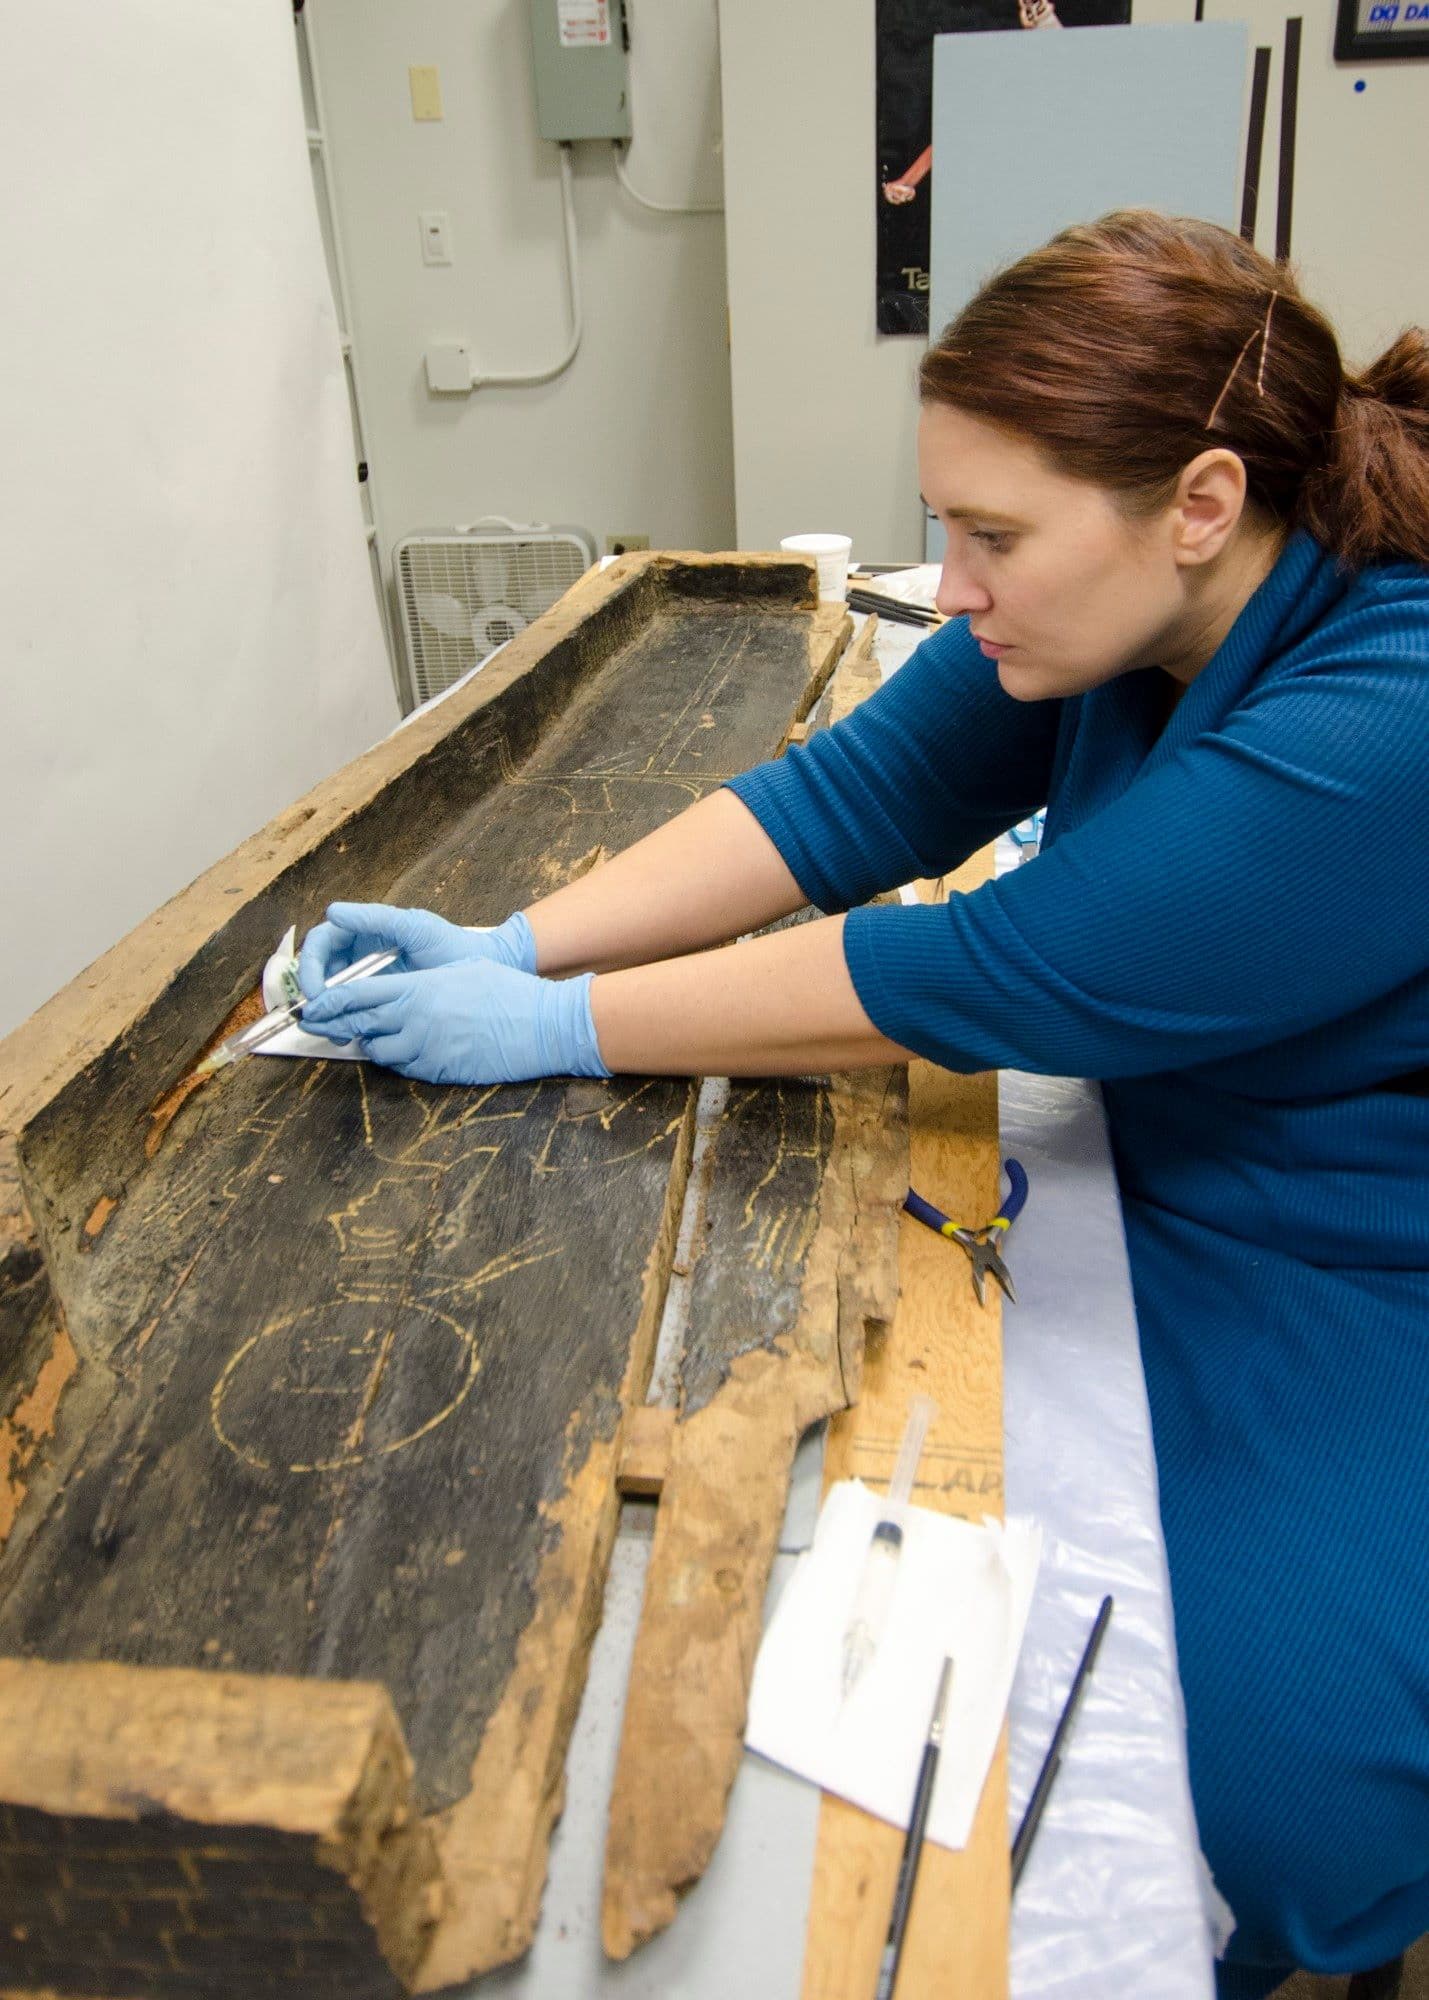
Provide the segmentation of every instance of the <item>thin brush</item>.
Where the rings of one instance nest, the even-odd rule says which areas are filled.
[[[905,1520],[918,1465],[936,1405],[931,1397],[917,1396],[911,1404],[884,1507],[870,1541],[843,1644],[842,1697],[846,1701],[874,1657],[889,1606],[903,1542]]]

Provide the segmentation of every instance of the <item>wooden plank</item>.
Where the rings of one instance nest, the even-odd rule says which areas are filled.
[[[689,1153],[691,1086],[671,1080],[541,1084],[494,1092],[435,1092],[359,1066],[251,1063],[186,1105],[152,1158],[143,1146],[147,1109],[212,1031],[285,923],[337,893],[382,894],[486,921],[588,866],[773,748],[817,696],[847,630],[842,615],[807,607],[808,576],[766,559],[657,560],[578,588],[513,661],[350,769],[111,953],[87,1002],[68,991],[0,1050],[0,1155],[9,1144],[9,1243],[17,1259],[42,1251],[51,1319],[68,1329],[82,1364],[0,1570],[0,1646],[23,1656],[122,1660],[137,1715],[147,1674],[160,1666],[369,1678],[389,1687],[413,1749],[417,1805],[430,1816],[444,1877],[443,1909],[419,1982],[435,1987],[517,1954],[529,1940],[615,1517],[625,1411],[642,1397]]]
[[[680,1370],[680,1413],[670,1437],[609,1817],[602,1919],[605,1950],[619,1959],[673,1919],[679,1894],[702,1874],[722,1829],[727,1797],[741,1758],[749,1685],[794,1450],[802,1431],[857,1395],[865,1338],[885,1330],[896,1301],[898,1216],[908,1177],[904,1071],[900,1068],[766,1085],[734,1084],[711,1142],[701,1233]],[[844,709],[871,686],[871,623],[837,670],[836,703]]]
[[[676,1418],[674,1411],[650,1404],[630,1412],[625,1426],[617,1478],[621,1495],[657,1498],[668,1475],[672,1440]]]
[[[922,1392],[937,1402],[914,1493],[915,1503],[974,1520],[1002,1514],[1001,1294],[990,1285],[986,1308],[976,1304],[965,1254],[905,1216],[899,1240],[900,1294],[889,1336],[867,1346],[861,1401],[830,1423],[824,1487],[851,1476],[886,1489],[909,1405]],[[900,1972],[899,1990],[930,2000],[1005,2000],[1008,1988],[1009,1890],[1005,1730],[966,1849],[956,1853],[930,1843],[924,1851]],[[806,1941],[803,2000],[864,2000],[875,1988],[902,1845],[903,1833],[831,1794],[822,1800]],[[954,1217],[978,1222],[996,1213],[1001,1196],[995,1074],[958,1077],[921,1060],[909,1064],[910,1183]],[[953,894],[972,889],[992,873],[987,851],[948,879]],[[940,900],[944,885],[920,884],[924,900]]]

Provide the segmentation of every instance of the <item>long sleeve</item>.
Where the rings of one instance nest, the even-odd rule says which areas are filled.
[[[1046,801],[1061,703],[1018,704],[1002,692],[995,672],[960,619],[927,639],[891,680],[836,726],[732,781],[731,788],[760,821],[811,903],[825,912],[840,911],[911,878],[942,874]]]
[[[1424,975],[1429,967],[1429,869],[1393,860],[1384,843],[1392,829],[1421,825],[1429,746],[1429,604],[1408,620],[1367,613],[1289,670],[1270,670],[1218,722],[1159,757],[1121,794],[1028,865],[944,906],[854,911],[845,924],[845,956],[862,1004],[883,1034],[956,1070],[1003,1066],[1108,1078],[1146,1075],[1256,1049],[1356,1010]]]

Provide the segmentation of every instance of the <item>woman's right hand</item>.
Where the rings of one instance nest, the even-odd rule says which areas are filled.
[[[325,920],[306,935],[299,960],[299,977],[304,995],[311,1000],[334,976],[362,957],[384,950],[397,950],[399,957],[391,970],[426,971],[474,959],[488,959],[526,973],[536,973],[536,951],[531,929],[523,913],[518,911],[495,928],[467,930],[430,911],[375,904],[337,902],[329,905]]]

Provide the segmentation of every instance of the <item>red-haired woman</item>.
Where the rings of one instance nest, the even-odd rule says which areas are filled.
[[[1000,1066],[1102,1078],[1123,1202],[1154,1431],[1199,1832],[1237,1922],[1221,1994],[1265,1995],[1294,1965],[1334,1972],[1378,1965],[1429,1928],[1429,924],[1429,351],[1412,331],[1360,377],[1345,372],[1332,329],[1284,270],[1216,226],[1131,210],[1067,231],[990,282],[925,356],[919,454],[924,496],[948,532],[939,603],[952,621],[850,719],[720,790],[632,849],[478,940],[426,916],[340,904],[303,953],[307,991],[353,951],[397,943],[413,970],[331,992],[305,1018],[412,1076],[463,1083],[547,1074],[820,1072],[921,1054],[958,1071]],[[1046,802],[1046,841],[1037,860],[944,906],[854,907],[893,885],[943,871]],[[809,903],[839,916],[706,952]]]

